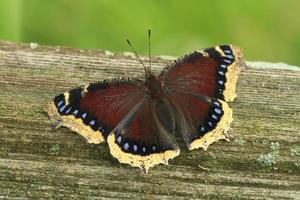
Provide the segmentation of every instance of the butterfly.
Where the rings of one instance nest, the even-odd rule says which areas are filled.
[[[181,137],[190,150],[201,148],[206,150],[209,145],[221,139],[228,140],[227,132],[233,119],[231,110],[227,103],[236,99],[236,84],[243,61],[243,56],[240,48],[230,45],[220,45],[194,52],[178,59],[164,68],[158,76],[151,71],[151,67],[145,67],[145,79],[129,78],[117,78],[110,80],[103,80],[70,90],[57,96],[47,105],[46,110],[52,122],[56,127],[65,126],[83,136],[88,142],[97,144],[107,141],[111,155],[122,163],[126,163],[134,167],[140,167],[146,174],[149,168],[161,163],[167,164],[169,160],[179,155],[180,151],[179,147],[175,140],[177,136]]]

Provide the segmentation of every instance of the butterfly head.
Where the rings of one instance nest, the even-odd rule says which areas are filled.
[[[146,90],[148,94],[154,98],[161,98],[163,95],[164,89],[164,85],[162,81],[157,77],[151,73],[147,76],[146,75],[145,85],[144,85]]]

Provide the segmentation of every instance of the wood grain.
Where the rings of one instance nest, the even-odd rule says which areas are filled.
[[[188,151],[184,144],[180,141],[181,155],[173,160],[168,166],[160,165],[151,169],[149,174],[145,176],[137,169],[121,164],[109,154],[107,144],[95,145],[88,144],[78,135],[65,128],[52,131],[49,120],[43,109],[47,102],[57,94],[78,86],[105,78],[111,78],[121,76],[141,76],[144,70],[131,54],[114,54],[109,52],[94,50],[87,50],[13,43],[0,40],[0,198],[7,199],[59,198],[64,199],[212,199],[300,199],[300,95],[300,68],[287,67],[283,64],[275,65],[266,63],[262,64],[248,62],[248,66],[242,70],[237,89],[238,98],[230,105],[234,111],[234,121],[230,132],[231,142],[221,141],[213,145],[205,152],[201,150]],[[157,56],[153,61],[154,71],[159,72],[169,60]]]

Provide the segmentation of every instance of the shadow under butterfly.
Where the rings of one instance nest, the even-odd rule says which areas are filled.
[[[71,90],[55,97],[45,108],[53,125],[57,128],[61,126],[65,126],[86,138],[88,142],[97,144],[107,141],[111,154],[122,163],[126,163],[134,167],[140,167],[146,174],[149,168],[161,163],[168,164],[168,160],[179,155],[180,150],[174,139],[174,135],[181,135],[190,150],[200,148],[207,149],[210,144],[221,139],[228,140],[227,132],[232,121],[232,111],[229,107],[227,102],[233,101],[236,97],[235,90],[240,68],[244,64],[240,48],[230,45],[221,45],[196,51],[177,60],[165,67],[159,75],[155,75],[151,70],[150,43],[150,29],[149,33],[149,56],[150,66],[146,67],[136,53],[129,41],[127,40],[133,51],[145,68],[145,80],[129,78],[121,78],[109,80],[104,80]]]

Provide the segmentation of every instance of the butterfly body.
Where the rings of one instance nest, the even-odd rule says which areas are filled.
[[[228,140],[227,133],[232,121],[232,111],[229,107],[227,102],[233,101],[235,97],[236,84],[241,65],[244,65],[240,49],[231,45],[221,45],[195,52],[179,59],[167,67],[158,75],[153,74],[149,68],[145,68],[145,80],[126,78],[106,80],[80,87],[56,96],[48,105],[46,110],[52,122],[59,125],[65,126],[85,137],[89,143],[99,143],[107,141],[111,154],[120,161],[142,169],[147,172],[150,167],[160,163],[168,164],[168,160],[178,156],[180,151],[175,139],[179,134],[190,150],[200,148],[206,150],[209,145],[221,139]]]

